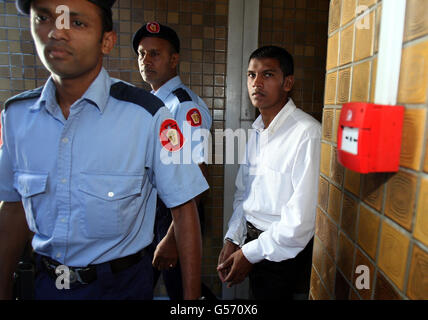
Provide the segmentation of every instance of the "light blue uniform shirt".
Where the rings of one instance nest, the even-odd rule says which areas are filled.
[[[135,253],[152,242],[157,194],[169,208],[184,203],[206,190],[208,186],[197,165],[166,165],[160,160],[162,145],[159,138],[161,125],[164,120],[173,117],[159,99],[144,91],[109,77],[103,68],[99,75],[83,96],[71,106],[69,118],[65,119],[56,100],[54,83],[50,78],[42,90],[33,90],[33,98],[15,98],[2,114],[2,127],[3,145],[0,150],[0,201],[22,201],[29,227],[35,234],[32,244],[36,252],[50,257],[66,265],[78,267],[105,262]]]
[[[193,155],[194,163],[200,163],[204,162],[208,163],[208,150],[204,150],[209,146],[206,144],[200,142],[208,143],[208,136],[212,123],[212,119],[210,111],[203,100],[191,90],[183,84],[179,76],[175,76],[163,85],[156,91],[152,91],[153,94],[163,101],[163,102],[173,115],[183,133],[185,141],[184,146],[184,152],[188,152],[197,153]],[[199,110],[200,117],[200,123],[190,122],[188,120],[188,116],[195,109]],[[173,93],[178,89],[182,89],[182,91],[175,94]],[[198,129],[206,129],[202,132],[198,131]],[[190,148],[186,148],[189,144]]]

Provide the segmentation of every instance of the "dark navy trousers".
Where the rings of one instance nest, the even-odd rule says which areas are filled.
[[[97,273],[97,279],[89,284],[81,284],[77,282],[70,284],[70,289],[57,289],[56,285],[56,281],[47,271],[44,266],[40,256],[36,256],[36,262],[37,272],[35,282],[35,299],[38,300],[153,300],[153,270],[150,255],[145,254],[139,262],[124,270],[117,273],[113,273],[108,262],[97,265],[96,269]]]

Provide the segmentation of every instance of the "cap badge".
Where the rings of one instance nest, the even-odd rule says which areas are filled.
[[[146,28],[149,33],[153,33],[155,34],[160,32],[160,25],[156,22],[149,22],[148,24],[147,22]]]

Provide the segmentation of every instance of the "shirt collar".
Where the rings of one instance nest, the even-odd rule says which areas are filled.
[[[182,82],[179,76],[177,75],[169,80],[164,84],[156,91],[152,90],[151,93],[153,94],[163,101],[165,101],[168,96],[174,89],[182,84]]]
[[[266,131],[270,134],[274,134],[275,132],[283,123],[288,117],[296,108],[295,104],[291,98],[290,97],[288,101],[286,104],[274,118],[271,122],[269,126]],[[262,119],[262,115],[258,115],[260,116],[253,122],[252,127],[259,132],[261,132],[265,131],[264,124]]]
[[[99,109],[102,114],[106,106],[110,93],[109,94],[111,83],[110,78],[106,70],[102,68],[99,74],[79,100],[83,100],[84,99],[91,102]],[[43,89],[40,97],[36,103],[30,108],[34,110],[40,109],[43,104],[45,107],[50,113],[54,114],[56,109],[58,105],[56,98],[56,88],[52,78],[50,76]]]

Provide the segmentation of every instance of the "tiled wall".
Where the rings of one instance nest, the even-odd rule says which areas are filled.
[[[172,27],[176,30],[181,40],[182,48],[179,70],[184,83],[201,96],[212,112],[213,120],[213,129],[224,129],[225,92],[228,7],[228,0],[118,0],[113,9],[115,29],[118,34],[118,41],[110,56],[105,58],[104,64],[110,75],[143,87],[150,88],[141,79],[138,69],[136,57],[131,47],[132,33],[145,22],[154,20]],[[14,0],[0,1],[0,102],[1,108],[6,99],[17,93],[43,85],[49,75],[36,56],[29,29],[29,17],[17,15]],[[223,201],[223,165],[210,165],[208,181],[212,189],[205,195],[205,234],[203,240],[203,280],[219,297],[221,294],[221,285],[215,270],[218,254],[222,247]]]
[[[260,10],[259,45],[275,45],[286,48],[293,56],[295,61],[295,76],[296,82],[292,93],[292,97],[297,106],[309,113],[321,121],[323,104],[323,98],[325,75],[325,67],[327,38],[329,0],[260,0]]]
[[[337,128],[342,104],[350,101],[373,102],[375,88],[380,18],[382,13],[382,2],[374,0],[331,0],[329,19],[327,67],[323,120],[322,154],[317,217],[311,280],[311,299],[428,299],[428,153],[427,149],[428,133],[427,127],[428,57],[428,2],[424,0],[408,0],[398,97],[398,103],[406,107],[399,172],[362,175],[343,168],[337,161]],[[370,289],[358,289],[356,285],[357,276],[356,267],[364,264],[370,271]],[[370,7],[366,13],[357,15],[355,10],[360,4]],[[369,29],[355,28],[364,22],[362,18],[367,15]]]

